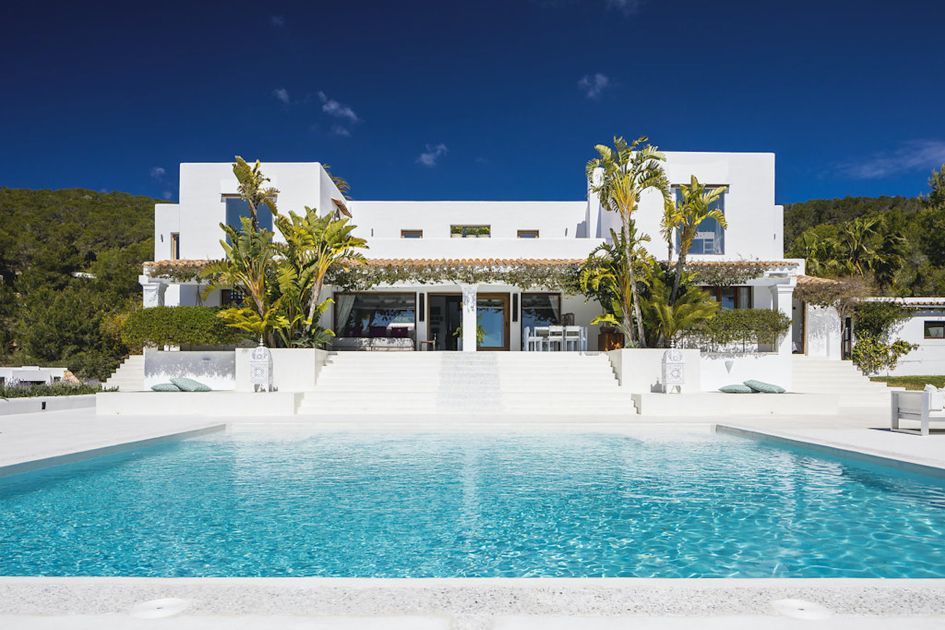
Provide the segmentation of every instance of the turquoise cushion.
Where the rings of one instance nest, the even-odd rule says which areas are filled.
[[[178,386],[172,383],[160,383],[151,386],[151,390],[158,392],[180,392],[181,390]]]
[[[787,392],[784,388],[777,385],[771,384],[756,380],[744,380],[744,385],[750,388],[754,391],[762,393],[776,393],[778,394]]]
[[[719,388],[719,391],[726,393],[740,394],[744,394],[757,393],[753,389],[743,384],[731,384]]]
[[[195,380],[185,377],[179,377],[175,378],[171,378],[170,381],[182,391],[189,392],[204,392],[211,391],[210,387]]]

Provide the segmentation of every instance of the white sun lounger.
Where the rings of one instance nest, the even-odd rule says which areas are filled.
[[[892,391],[891,396],[891,431],[918,434],[925,436],[929,436],[929,426],[931,422],[945,422],[945,416],[942,412],[942,396],[938,392],[926,391]],[[920,423],[920,429],[907,429],[900,426],[900,420],[914,420]]]

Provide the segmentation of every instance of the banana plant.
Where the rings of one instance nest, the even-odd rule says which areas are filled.
[[[726,191],[726,187],[708,188],[693,175],[689,184],[680,185],[681,201],[676,204],[676,210],[669,215],[668,229],[678,231],[680,244],[669,304],[675,303],[685,271],[685,265],[688,254],[697,234],[699,225],[707,219],[715,219],[724,230],[728,226],[723,211],[713,206]]]

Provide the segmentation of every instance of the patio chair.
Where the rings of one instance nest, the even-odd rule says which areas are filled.
[[[543,351],[546,349],[548,338],[548,327],[544,327],[536,326],[528,337],[527,340],[526,350]]]
[[[580,326],[569,325],[564,327],[563,342],[564,350],[581,351],[582,331]]]
[[[562,326],[548,326],[548,334],[546,344],[549,350],[564,350],[564,334],[565,328]]]

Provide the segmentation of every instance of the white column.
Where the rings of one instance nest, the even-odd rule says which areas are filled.
[[[788,319],[792,319],[792,310],[794,285],[793,279],[789,283],[781,284],[776,284],[771,287],[772,295],[773,308],[785,315]],[[792,326],[782,338],[778,348],[778,353],[784,355],[791,355],[793,348],[793,341]]]
[[[168,285],[159,280],[151,278],[145,275],[139,275],[139,283],[142,287],[143,291],[143,304],[144,308],[150,308],[164,305],[164,295]]]
[[[477,350],[477,285],[461,285],[462,293],[462,310],[463,316],[462,331],[463,352],[473,352]]]

